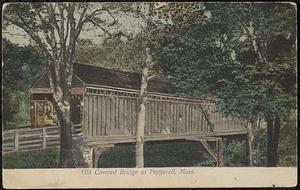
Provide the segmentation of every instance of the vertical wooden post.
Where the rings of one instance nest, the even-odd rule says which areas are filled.
[[[220,139],[219,137],[217,141],[218,143],[218,166],[220,167],[224,166],[223,157],[223,140],[220,136]]]
[[[216,145],[215,143],[216,147],[215,146],[216,150],[215,148],[217,158],[216,161],[216,166],[219,167],[220,165],[220,159],[219,146],[219,142],[218,137],[215,141]]]
[[[251,124],[249,123],[247,123],[247,132],[248,148],[249,164],[249,166],[253,166],[253,150],[252,146],[253,136],[253,129]]]
[[[18,130],[16,130],[14,136],[14,149],[17,150],[19,149],[19,137]]]
[[[42,147],[45,148],[46,148],[46,137],[47,139],[46,134],[46,128],[43,128],[42,131]]]

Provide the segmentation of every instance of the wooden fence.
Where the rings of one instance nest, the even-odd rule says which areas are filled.
[[[57,147],[59,146],[60,142],[60,131],[58,126],[50,126],[52,127],[32,128],[21,129],[7,130],[3,131],[2,136],[2,150],[5,154],[5,152],[20,151],[27,151],[46,148]],[[81,125],[74,125],[73,129],[73,135],[74,137],[82,135],[82,129]]]
[[[227,118],[223,115],[217,112],[215,103],[213,101],[169,96],[153,94],[147,94],[146,115],[145,136],[149,136],[165,134],[179,135],[184,134],[203,134],[213,132],[218,132],[239,131],[244,130],[243,121],[236,119]],[[98,90],[98,88],[87,88],[84,100],[84,125],[85,134],[89,137],[118,136],[123,135],[134,136],[136,132],[137,118],[139,102],[140,100],[137,92],[124,92],[118,91]]]

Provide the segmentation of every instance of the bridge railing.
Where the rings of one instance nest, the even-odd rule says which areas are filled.
[[[52,127],[30,128],[22,129],[4,130],[2,134],[2,150],[5,154],[7,152],[22,151],[28,151],[46,148],[50,148],[57,147],[60,145],[60,131],[58,126],[50,126]],[[74,125],[72,129],[73,133],[73,137],[77,137],[82,135],[82,129],[81,125]]]
[[[198,99],[187,97],[179,97],[162,94],[148,93],[146,99],[145,134],[145,136],[170,135],[203,134],[218,132],[222,132],[239,131],[243,130],[243,121],[235,118],[228,118],[217,111],[215,101],[208,99]],[[140,99],[138,91],[132,91],[110,90],[93,87],[87,87],[84,99],[84,125],[85,135],[89,138],[120,136],[135,136],[136,134],[138,112]]]

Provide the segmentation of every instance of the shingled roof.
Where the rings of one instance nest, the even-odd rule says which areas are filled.
[[[84,64],[80,64],[76,63],[74,66],[74,73],[78,78],[73,75],[72,87],[79,87],[83,85],[81,81],[88,85],[101,85],[115,87],[120,88],[124,88],[138,90],[140,89],[141,74],[137,73],[127,72],[116,70],[90,65]],[[175,93],[175,88],[167,81],[156,79],[150,79],[147,90],[151,92],[155,92],[162,93],[171,94]],[[32,88],[49,88],[49,82],[48,78],[45,73],[33,86]]]

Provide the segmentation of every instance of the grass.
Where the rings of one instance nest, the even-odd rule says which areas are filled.
[[[3,155],[2,160],[3,168],[55,168],[58,158],[58,149],[54,148],[52,149],[47,149],[39,150],[24,152],[18,152],[10,153]]]
[[[176,141],[177,142],[150,143],[146,143],[144,150],[145,167],[181,167],[204,166],[214,165],[214,161],[212,161],[210,157],[203,153],[200,143],[196,142]],[[16,152],[3,155],[3,168],[55,168],[58,157],[58,149],[45,149],[43,150],[39,150],[27,152]],[[102,153],[99,159],[98,167],[102,168],[129,167],[135,167],[135,146],[132,144],[120,144]]]

